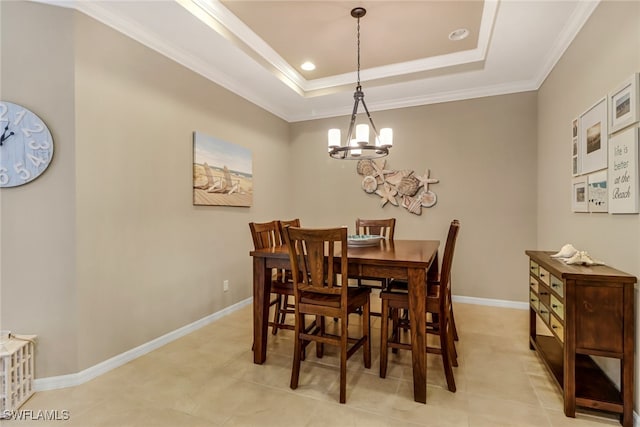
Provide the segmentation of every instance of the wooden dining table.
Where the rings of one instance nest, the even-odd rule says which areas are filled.
[[[424,327],[426,320],[426,291],[425,278],[438,279],[438,254],[439,240],[396,240],[392,241],[382,240],[377,246],[348,247],[348,277],[354,278],[360,276],[402,279],[408,282],[409,301],[411,324],[411,336],[414,394],[415,402],[426,403],[426,332]],[[254,363],[261,364],[265,362],[267,350],[267,336],[272,268],[290,269],[288,249],[284,246],[254,250],[249,253],[253,258],[253,296]],[[335,261],[339,263],[340,250],[335,252]],[[414,328],[413,325],[422,325]]]

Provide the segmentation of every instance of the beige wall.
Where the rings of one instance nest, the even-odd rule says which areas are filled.
[[[42,176],[28,185],[0,190],[1,206],[0,231],[2,250],[0,270],[0,327],[17,333],[38,334],[40,342],[36,351],[39,375],[44,376],[77,371],[77,290],[75,284],[76,256],[76,196],[74,107],[74,90],[73,13],[65,9],[20,2],[0,2],[2,12],[0,26],[0,46],[2,58],[0,99],[20,104],[32,110],[48,125],[55,143],[53,160]]]
[[[571,198],[571,121],[634,73],[640,71],[640,2],[607,1],[600,4],[542,86],[539,91],[538,104],[538,211],[538,249],[553,250],[568,242],[613,266],[636,276],[640,277],[640,215],[623,215],[571,213]],[[612,378],[618,379],[618,363],[610,360],[600,359]],[[636,358],[636,399],[635,408],[639,408],[638,385],[640,381],[640,371]],[[636,297],[636,343],[640,342],[640,327],[637,314],[638,308]]]
[[[64,9],[27,2],[2,2],[2,98],[32,107],[50,125],[56,145],[54,161],[44,176],[24,187],[2,190],[2,327],[22,333],[36,333],[40,338],[36,362],[38,378],[77,372],[252,296],[250,252],[252,246],[247,222],[286,216],[288,175],[287,171],[289,130],[287,123],[177,64],[81,14]],[[256,177],[254,203],[252,208],[192,206],[192,132],[196,130],[250,148],[253,154],[253,171]],[[222,280],[230,280],[230,292],[222,293]]]
[[[439,198],[434,207],[423,210],[419,217],[403,208],[387,205],[380,209],[378,196],[366,194],[361,188],[362,177],[356,173],[356,162],[332,160],[326,154],[326,136],[328,128],[340,126],[345,134],[349,117],[343,117],[292,124],[292,154],[296,161],[293,167],[296,203],[291,208],[307,223],[320,226],[343,224],[353,229],[356,217],[380,218],[397,217],[396,239],[438,239],[444,244],[450,220],[457,218],[461,223],[453,269],[453,293],[462,296],[526,302],[527,288],[522,286],[522,274],[527,271],[527,260],[524,251],[536,247],[536,93],[524,93],[379,112],[372,114],[377,127],[391,126],[394,130],[395,145],[387,159],[387,168],[397,170],[410,169],[421,175],[429,168],[432,176],[441,182],[430,186]]]

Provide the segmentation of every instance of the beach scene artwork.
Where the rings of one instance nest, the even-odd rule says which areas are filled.
[[[231,206],[248,207],[252,206],[253,194],[252,155],[250,150],[237,144],[232,143],[198,132],[194,132],[193,137],[194,156],[193,165],[193,204],[211,206]]]

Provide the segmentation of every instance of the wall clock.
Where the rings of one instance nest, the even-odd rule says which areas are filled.
[[[42,120],[35,114],[26,108],[9,102],[0,101],[0,130],[2,134],[0,138],[0,187],[15,187],[31,182],[43,173],[50,164],[53,154],[53,141],[50,131]]]

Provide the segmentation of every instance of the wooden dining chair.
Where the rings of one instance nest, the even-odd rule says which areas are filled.
[[[273,321],[274,325],[271,332],[275,335],[279,326],[284,324],[287,329],[291,326],[286,324],[286,316],[289,314],[294,316],[293,289],[293,285],[291,284],[291,294],[280,294],[276,306],[276,311],[278,314],[274,314],[274,319],[279,315],[279,319]],[[288,226],[300,227],[300,218],[296,218],[291,220],[277,220],[278,229],[283,245],[284,241],[283,229]],[[282,279],[290,283],[292,282],[291,270],[285,270],[281,273],[285,275]]]
[[[304,347],[311,342],[315,342],[317,356],[322,357],[325,344],[340,347],[340,403],[346,403],[346,386],[347,360],[361,347],[363,348],[364,364],[368,369],[371,365],[370,318],[370,289],[362,287],[348,287],[347,283],[339,284],[336,279],[336,272],[346,272],[348,267],[347,248],[347,228],[312,229],[289,226],[283,232],[289,251],[295,294],[295,339],[293,363],[290,387],[294,389],[298,388],[301,360],[304,356]],[[355,312],[362,308],[362,332],[360,338],[353,338],[348,335],[348,315]],[[325,327],[325,316],[340,319],[339,334],[330,334]],[[311,331],[304,329],[306,315],[314,316],[318,320],[318,326]]]
[[[395,218],[383,219],[364,219],[358,218],[356,221],[356,225],[355,230],[357,235],[372,235],[381,236],[390,241],[394,241],[395,224],[396,220]],[[374,288],[385,288],[388,283],[388,279],[384,279],[373,277],[358,277],[358,286],[366,286]],[[363,282],[364,279],[368,282]]]
[[[276,335],[279,329],[294,329],[293,325],[285,323],[287,313],[293,313],[290,307],[287,307],[289,296],[293,297],[294,293],[293,285],[290,272],[279,269],[273,269],[272,274],[271,289],[271,293],[275,295],[275,299],[271,300],[269,306],[275,306],[273,320],[269,324],[272,328],[272,334]],[[278,220],[262,223],[251,222],[249,225],[255,249],[260,249],[279,246],[283,244],[281,230]]]
[[[356,219],[355,230],[357,235],[372,235],[381,236],[390,241],[394,241],[395,224],[396,220],[395,218],[383,219],[363,219],[360,218]],[[357,281],[358,286],[363,286],[375,289],[383,289],[387,287],[389,279],[366,276],[355,277]],[[380,313],[371,311],[371,315],[376,316],[380,316]]]
[[[426,312],[431,315],[431,320],[426,322],[426,333],[439,336],[440,346],[436,347],[427,346],[425,350],[429,353],[441,354],[448,388],[452,393],[456,391],[453,367],[458,366],[453,334],[450,283],[451,270],[457,237],[460,226],[459,221],[453,220],[450,225],[444,252],[439,284],[427,286],[426,307]],[[391,280],[388,288],[379,293],[382,300],[381,350],[380,363],[380,377],[384,378],[386,375],[388,359],[388,348],[411,350],[411,345],[403,342],[401,332],[403,328],[412,328],[417,326],[410,323],[412,319],[402,319],[399,315],[399,309],[409,310],[409,298],[406,282]],[[389,315],[391,314],[392,332],[389,337]]]

